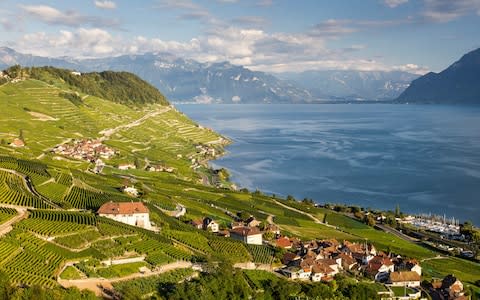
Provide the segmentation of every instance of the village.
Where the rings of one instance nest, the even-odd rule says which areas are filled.
[[[209,231],[213,234],[237,240],[249,245],[265,245],[279,250],[282,255],[280,261],[270,266],[270,271],[290,280],[295,280],[327,283],[333,281],[338,274],[362,280],[373,281],[384,286],[384,290],[378,292],[382,299],[421,299],[422,291],[429,294],[435,299],[452,299],[459,300],[468,298],[464,296],[463,283],[452,275],[426,282],[422,280],[422,267],[417,259],[377,250],[375,246],[367,241],[361,242],[339,241],[335,239],[302,241],[298,238],[282,235],[279,227],[274,224],[263,225],[260,221],[251,216],[249,218],[230,223],[228,229],[222,229],[220,223],[209,217],[189,221],[190,225],[199,230]],[[141,202],[108,202],[101,206],[97,214],[117,221],[151,230],[154,230],[149,218],[149,209]]]
[[[53,153],[72,158],[80,160],[85,160],[91,162],[95,162],[99,159],[109,159],[113,157],[116,153],[116,151],[109,147],[103,144],[101,140],[97,139],[84,139],[80,140],[74,140],[73,142],[69,143],[62,144],[55,147],[52,150]]]

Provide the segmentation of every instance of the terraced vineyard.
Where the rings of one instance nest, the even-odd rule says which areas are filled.
[[[251,256],[245,246],[245,244],[239,241],[218,237],[213,237],[209,239],[209,244],[215,253],[220,255],[229,260],[235,263],[242,262],[246,262],[251,261]]]
[[[16,215],[17,215],[17,210],[13,208],[1,207],[0,208],[0,224],[10,219]]]
[[[96,217],[94,214],[86,212],[79,212],[48,210],[31,210],[30,213],[29,218],[36,219],[42,219],[48,221],[52,221],[72,223],[87,225],[95,226],[97,221]]]
[[[273,263],[274,255],[274,251],[271,247],[262,245],[247,245],[248,248],[253,257],[253,261],[257,263],[264,264],[271,264]]]
[[[49,205],[39,198],[35,196],[28,191],[22,178],[18,175],[5,171],[0,170],[0,202],[3,203],[16,205],[23,206],[41,208],[47,208],[51,205]]]
[[[62,234],[78,232],[85,231],[92,228],[82,224],[78,224],[70,222],[56,221],[48,221],[40,219],[28,219],[22,221],[14,226],[28,231],[37,233],[41,235],[50,236],[54,236]]]
[[[67,195],[64,199],[64,201],[70,204],[76,208],[82,208],[95,210],[98,209],[101,205],[109,200],[107,196],[103,193],[96,192],[78,187],[74,186]]]

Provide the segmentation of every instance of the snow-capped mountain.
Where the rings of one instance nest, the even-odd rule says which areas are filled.
[[[396,98],[407,88],[412,80],[416,79],[420,75],[397,71],[386,72],[380,71],[349,71],[351,70],[341,71],[336,70],[334,71],[308,71],[300,73],[288,73],[282,74],[278,77],[285,79],[292,80],[300,86],[309,90],[314,98],[356,100],[391,100]]]

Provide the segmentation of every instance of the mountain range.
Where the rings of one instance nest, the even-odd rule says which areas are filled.
[[[441,72],[437,73],[431,72],[413,81],[410,86],[394,101],[402,103],[444,103],[469,104],[480,103],[480,48],[463,55],[459,61],[457,61]]]
[[[346,100],[390,100],[396,98],[417,75],[401,72],[324,71],[312,71],[300,73],[279,74],[278,77],[264,72],[253,71],[242,66],[233,65],[227,62],[217,63],[202,63],[194,60],[180,58],[168,53],[150,53],[135,55],[126,55],[108,58],[78,59],[67,57],[52,58],[20,53],[10,48],[2,47],[0,51],[0,68],[5,68],[12,65],[19,64],[23,66],[51,66],[76,70],[82,72],[89,72],[107,70],[132,72],[156,87],[172,102],[217,103],[312,103],[325,101]]]
[[[342,70],[318,71],[311,70],[300,73],[287,73],[279,75],[282,78],[292,80],[302,87],[310,91],[313,96],[318,99],[360,100],[390,100],[397,97],[409,86],[410,82],[418,77],[418,75],[410,73],[398,71],[364,71]]]

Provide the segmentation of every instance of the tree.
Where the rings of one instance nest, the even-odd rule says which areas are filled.
[[[373,227],[376,223],[376,222],[372,214],[367,214],[369,215],[366,215],[364,220],[365,224],[369,225],[367,226],[371,226]]]
[[[13,287],[10,281],[8,274],[2,271],[0,271],[0,299],[9,299],[13,292]]]
[[[400,207],[398,203],[395,208],[395,217],[400,217],[401,212],[400,211]]]
[[[297,201],[295,199],[292,195],[288,195],[286,199],[288,201]]]
[[[238,211],[237,215],[240,219],[244,221],[248,219],[249,217],[250,219],[251,214],[247,212],[243,211],[239,212]]]

